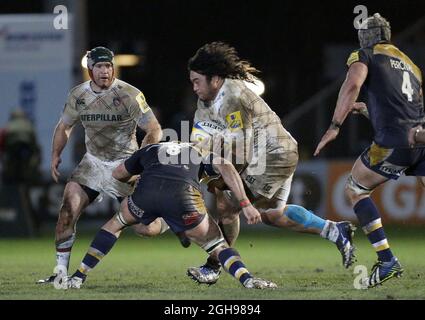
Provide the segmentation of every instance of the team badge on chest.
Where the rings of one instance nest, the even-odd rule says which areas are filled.
[[[240,111],[236,111],[236,112],[231,113],[226,116],[226,121],[231,131],[237,131],[243,128],[243,123]]]
[[[119,107],[121,104],[121,99],[118,97],[114,97],[113,99],[113,103],[115,107]]]

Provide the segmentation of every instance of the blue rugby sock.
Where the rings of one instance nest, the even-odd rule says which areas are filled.
[[[224,269],[241,282],[242,286],[248,278],[252,278],[252,276],[246,268],[244,264],[241,260],[239,253],[235,249],[231,248],[228,248],[221,251],[218,256],[220,262]]]
[[[391,251],[381,222],[381,218],[379,213],[377,209],[372,200],[368,197],[363,199],[356,203],[354,207],[354,211],[358,219],[363,230],[370,242],[374,247],[380,261],[389,261],[394,257]]]
[[[111,249],[114,245],[117,239],[117,237],[111,233],[103,229],[101,229],[96,235],[89,248],[86,254],[81,263],[80,267],[73,275],[81,278],[85,280],[87,273],[95,267],[100,261]]]
[[[320,217],[314,214],[313,212],[309,211],[303,207],[296,205],[287,205],[284,210],[284,214],[292,221],[302,225],[306,228],[314,228],[321,231],[325,228],[326,221]]]

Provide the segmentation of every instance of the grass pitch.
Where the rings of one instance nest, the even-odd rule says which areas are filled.
[[[397,229],[387,228],[387,233],[391,247],[400,260],[405,270],[404,276],[399,279],[391,279],[382,286],[367,290],[354,289],[353,282],[357,275],[353,273],[353,266],[348,271],[342,267],[340,254],[333,244],[316,236],[271,229],[267,232],[242,231],[236,246],[248,268],[254,275],[275,281],[280,288],[273,290],[246,290],[229,275],[224,273],[216,284],[209,287],[196,284],[185,275],[187,267],[203,264],[206,254],[194,244],[187,249],[181,247],[176,237],[170,233],[151,239],[144,239],[134,236],[131,231],[125,232],[113,249],[90,274],[82,289],[78,290],[58,290],[49,285],[35,285],[36,280],[51,274],[54,266],[54,256],[53,235],[34,239],[0,239],[0,299],[133,299],[156,300],[181,299],[185,300],[200,299],[216,300],[237,299],[273,299],[425,299],[425,228],[405,229]],[[375,255],[365,236],[358,230],[355,237],[355,243],[357,247],[357,265],[365,265],[369,271],[375,260]],[[95,231],[89,234],[79,235],[73,249],[70,274],[78,266],[90,243]]]

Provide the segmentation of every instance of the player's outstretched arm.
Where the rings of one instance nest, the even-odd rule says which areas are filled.
[[[248,224],[255,224],[261,222],[261,216],[257,209],[250,203],[244,189],[243,183],[237,171],[233,165],[228,161],[222,158],[219,158],[218,164],[213,162],[214,168],[219,172],[223,179],[226,184],[238,199],[240,203],[241,208],[247,220]]]
[[[60,159],[61,154],[67,143],[72,130],[72,126],[65,123],[60,119],[55,128],[52,145],[51,171],[51,175],[55,182],[59,182],[58,181],[60,174],[58,170],[58,167],[61,162],[61,157]]]
[[[337,137],[340,128],[347,116],[352,110],[354,104],[358,97],[361,87],[366,79],[368,72],[368,67],[362,63],[358,62],[352,64],[349,69],[345,81],[341,87],[331,124],[319,143],[314,153],[316,157],[326,145]]]

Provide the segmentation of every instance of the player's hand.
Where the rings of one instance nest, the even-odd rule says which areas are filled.
[[[351,108],[351,112],[355,114],[359,114],[364,113],[365,110],[367,110],[367,107],[365,103],[361,102],[356,102],[352,104]]]
[[[422,126],[420,125],[415,127],[414,127],[409,130],[408,135],[408,142],[410,147],[412,147],[418,142],[415,139],[416,130],[421,129],[422,129]]]
[[[241,209],[246,219],[248,224],[256,224],[262,222],[260,213],[258,211],[254,206],[250,205]]]
[[[354,114],[360,114],[364,116],[369,119],[369,114],[366,103],[360,102],[356,102],[351,106],[350,111]]]
[[[56,183],[58,183],[60,174],[58,170],[59,165],[61,162],[62,161],[60,157],[58,156],[54,156],[52,157],[51,166],[51,175],[53,179]]]
[[[314,151],[314,156],[317,156],[324,147],[330,142],[334,140],[337,136],[339,132],[339,129],[328,129],[324,135],[316,148],[315,153]]]

